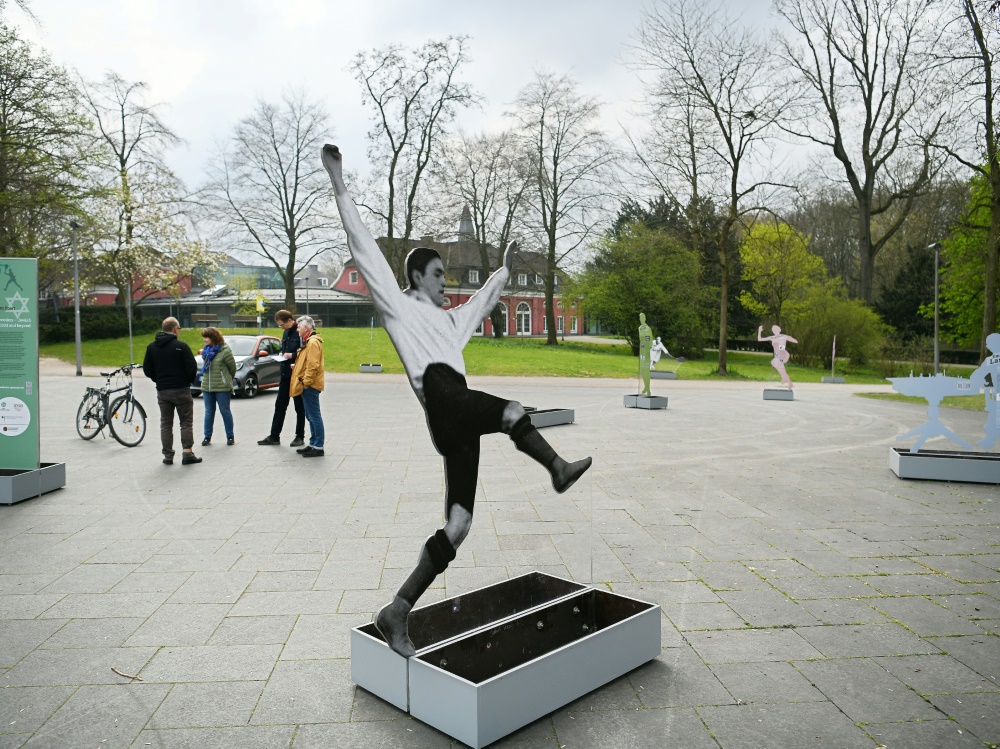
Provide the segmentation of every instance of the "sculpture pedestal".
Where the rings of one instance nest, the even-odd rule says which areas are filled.
[[[913,454],[906,448],[891,447],[889,453],[889,467],[900,479],[919,479],[952,482],[1000,484],[1000,454],[961,451],[921,450]]]
[[[845,378],[837,376],[824,376],[820,379],[822,383],[826,383],[841,384],[845,383]]]
[[[41,463],[38,470],[29,470],[0,469],[0,505],[9,505],[44,494],[66,486],[66,471],[64,463]]]
[[[360,373],[382,373],[382,364],[360,364]]]
[[[372,623],[351,630],[352,679],[361,686],[430,725],[475,748],[485,746],[659,656],[661,607],[538,572],[534,572],[412,611],[408,627],[418,655],[406,660],[389,649]]]
[[[655,379],[674,380],[678,379],[677,372],[659,371],[651,370],[650,375],[651,379]]]
[[[528,414],[532,424],[535,428],[540,428],[573,423],[575,418],[575,412],[571,409],[531,409]]]
[[[668,398],[661,396],[649,396],[638,394],[634,395],[625,395],[623,401],[625,407],[651,410],[666,409],[668,404]]]
[[[763,400],[771,400],[794,401],[794,394],[792,390],[784,389],[774,389],[768,388],[763,390]]]

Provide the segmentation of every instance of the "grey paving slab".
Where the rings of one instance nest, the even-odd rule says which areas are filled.
[[[932,703],[949,717],[956,721],[985,743],[992,745],[1000,743],[1000,692],[971,695],[942,695],[929,698]]]
[[[885,446],[922,411],[912,405],[852,399],[849,388],[802,386],[792,422],[764,434],[774,407],[759,400],[759,383],[672,383],[670,419],[649,420],[620,407],[621,382],[470,378],[471,385],[530,403],[562,402],[576,409],[577,423],[551,432],[552,444],[567,455],[593,454],[595,467],[569,494],[555,495],[542,472],[502,436],[484,437],[476,520],[453,565],[420,602],[426,603],[536,568],[662,604],[663,653],[657,661],[516,732],[497,747],[662,746],[666,736],[675,747],[875,746],[881,730],[900,746],[923,746],[923,737],[987,735],[996,695],[1000,638],[987,632],[1000,620],[1000,552],[994,532],[1000,516],[992,487],[900,481],[885,466]],[[185,471],[160,466],[155,428],[135,450],[76,438],[70,420],[87,378],[44,377],[43,446],[69,465],[66,489],[0,511],[0,641],[10,645],[0,666],[0,710],[15,704],[21,727],[0,725],[0,746],[64,745],[66,721],[92,712],[97,728],[114,723],[117,696],[141,686],[154,696],[124,710],[125,726],[99,746],[450,746],[452,741],[350,684],[348,628],[369,619],[406,576],[424,539],[442,522],[444,480],[418,404],[400,377],[330,375],[323,405],[329,418],[327,459],[302,462],[288,447],[260,448],[247,436],[232,448],[199,450],[206,462]],[[895,683],[911,698],[941,700],[935,719],[856,725],[844,714],[883,701],[880,688]],[[238,436],[266,433],[273,393],[234,402]],[[981,429],[981,414],[954,412],[948,420],[962,432]],[[137,396],[148,405],[156,401],[149,383],[137,378]],[[903,697],[882,707],[904,714],[918,705]],[[975,706],[961,715],[948,713],[950,697]],[[147,679],[133,684],[111,672],[112,666]],[[817,688],[791,663],[815,670]]]
[[[942,720],[867,725],[862,728],[880,745],[887,747],[905,747],[909,749],[983,749],[986,745],[956,721]]]

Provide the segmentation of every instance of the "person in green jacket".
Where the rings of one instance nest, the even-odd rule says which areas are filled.
[[[210,445],[213,432],[215,415],[217,405],[221,413],[227,436],[227,445],[235,445],[233,419],[230,407],[236,364],[232,351],[217,328],[208,326],[200,331],[206,346],[202,351],[203,365],[201,369],[201,386],[205,408],[203,446]]]

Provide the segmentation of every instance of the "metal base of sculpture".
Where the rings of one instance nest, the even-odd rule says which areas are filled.
[[[822,383],[838,384],[845,384],[845,378],[837,376],[824,376],[820,379]]]
[[[569,424],[573,424],[575,417],[575,413],[573,409],[563,409],[556,408],[552,409],[533,409],[527,413],[533,426],[537,429],[553,426]]]
[[[889,467],[900,479],[916,479],[968,483],[1000,484],[1000,455],[976,452],[933,450],[924,450],[915,453],[904,449],[894,447],[889,450]]]
[[[64,463],[41,463],[39,469],[33,470],[0,469],[0,505],[11,505],[29,499],[37,497],[65,486],[66,482],[66,469]]]
[[[352,678],[358,685],[452,737],[476,748],[485,746],[661,655],[661,607],[538,572],[534,572],[411,611],[411,623],[418,618],[423,641],[416,642],[417,655],[407,660],[389,649],[372,623],[351,631]]]
[[[789,389],[784,389],[768,388],[763,390],[763,400],[769,400],[794,401],[794,392]]]
[[[676,372],[664,371],[650,370],[650,377],[653,379],[678,380],[678,376]]]
[[[382,364],[360,364],[360,373],[382,373]]]
[[[653,410],[666,409],[668,405],[668,397],[638,394],[633,395],[625,395],[623,401],[625,407],[649,410]]]

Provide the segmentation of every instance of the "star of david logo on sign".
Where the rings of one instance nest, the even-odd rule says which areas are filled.
[[[28,299],[21,296],[20,292],[16,292],[13,297],[7,297],[6,300],[8,307],[14,307],[15,304],[20,304],[20,309],[14,308],[12,311],[16,319],[20,320],[22,314],[26,314],[29,312],[28,307]]]

